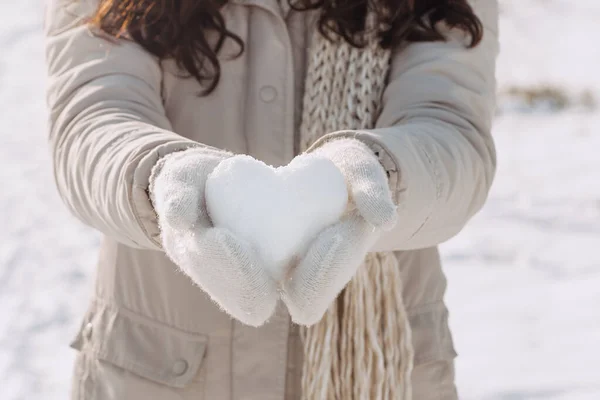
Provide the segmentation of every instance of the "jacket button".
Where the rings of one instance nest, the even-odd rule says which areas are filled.
[[[181,376],[183,375],[187,372],[188,368],[188,364],[186,360],[181,359],[176,361],[173,365],[172,369],[172,373],[176,376]]]
[[[277,97],[277,93],[276,89],[272,86],[263,86],[260,90],[259,95],[261,100],[266,103],[270,103],[274,101]]]
[[[82,335],[83,333],[84,338],[89,339],[87,340],[91,339],[93,330],[93,324],[90,322],[88,322],[83,329]]]

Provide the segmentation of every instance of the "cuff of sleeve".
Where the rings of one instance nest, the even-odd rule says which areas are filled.
[[[393,230],[384,234],[371,251],[397,251],[426,247],[421,241],[419,234],[427,224],[439,200],[441,189],[439,179],[439,168],[434,163],[434,157],[427,153],[417,136],[407,131],[407,127],[393,127],[359,131],[353,130],[339,131],[328,134],[319,140],[312,146],[311,150],[320,146],[330,140],[338,138],[353,138],[361,141],[366,144],[378,154],[380,161],[388,173],[391,192],[398,207],[398,223]]]

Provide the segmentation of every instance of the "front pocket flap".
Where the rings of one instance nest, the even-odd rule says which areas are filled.
[[[92,333],[90,339],[93,351],[97,354],[98,358],[152,381],[174,387],[183,388],[194,379],[203,360],[208,338],[204,335],[184,332],[124,309],[112,306],[100,306],[95,308],[95,315],[91,316],[92,326]]]

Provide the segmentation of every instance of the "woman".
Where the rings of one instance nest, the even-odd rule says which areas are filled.
[[[242,0],[215,2],[208,0],[51,0],[46,21],[51,145],[57,186],[65,203],[77,217],[105,234],[98,266],[95,295],[72,347],[78,350],[73,387],[73,399],[456,399],[453,360],[455,356],[444,302],[445,280],[435,246],[456,234],[483,205],[493,178],[495,158],[490,128],[494,104],[494,69],[497,47],[497,0],[379,0],[310,1]],[[285,165],[297,154],[312,150],[331,160],[346,178],[352,208],[341,220],[320,233],[283,282],[277,282],[266,272],[251,247],[233,233],[213,226],[204,202],[204,185],[211,170],[234,154],[246,153],[271,165]]]

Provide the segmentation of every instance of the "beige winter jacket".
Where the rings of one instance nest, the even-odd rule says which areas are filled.
[[[302,356],[298,332],[282,307],[267,325],[257,329],[244,326],[219,310],[161,251],[156,218],[147,195],[150,170],[160,156],[192,146],[208,145],[250,155],[274,165],[286,164],[295,155],[309,35],[316,14],[281,9],[277,0],[231,0],[222,10],[228,26],[246,42],[246,51],[238,58],[222,61],[222,78],[216,90],[207,97],[199,97],[200,86],[193,79],[183,79],[172,62],[160,62],[137,45],[125,40],[113,43],[92,33],[82,22],[94,9],[97,0],[50,0],[46,20],[50,140],[58,189],[66,205],[81,220],[105,234],[99,259],[95,294],[73,346],[79,351],[73,387],[74,399],[215,399],[219,400],[248,399],[273,400],[298,399]],[[435,246],[455,235],[484,203],[494,174],[495,157],[490,128],[494,106],[494,67],[497,50],[497,0],[477,0],[472,2],[485,27],[484,42],[474,49],[466,49],[461,33],[453,32],[450,42],[412,44],[395,54],[376,129],[357,133],[361,139],[385,150],[384,160],[399,207],[399,226],[378,243],[377,250],[396,250],[402,268],[404,301],[409,312],[415,350],[414,399],[454,399],[453,368],[454,351],[443,300],[446,283]],[[225,52],[237,49],[227,44]]]

